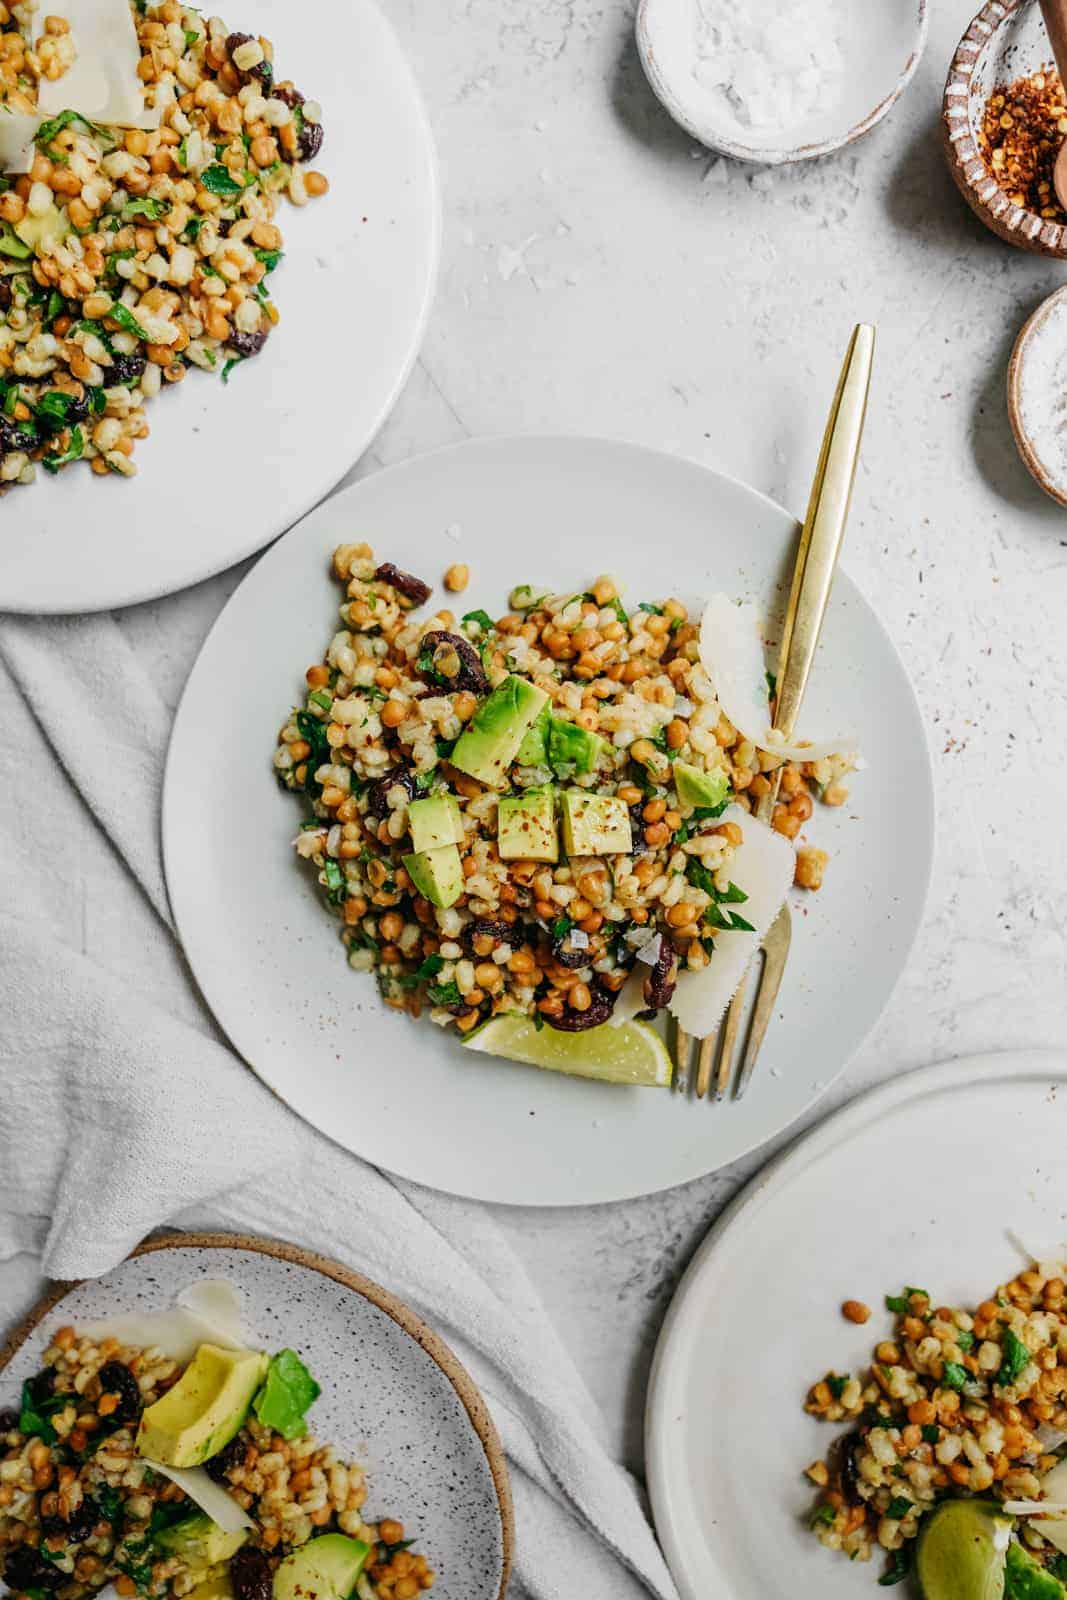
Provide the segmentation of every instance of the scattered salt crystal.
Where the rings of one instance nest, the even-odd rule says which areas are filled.
[[[587,933],[578,928],[572,928],[569,933],[569,940],[570,944],[573,949],[586,949],[589,945],[589,937]]]
[[[637,953],[637,959],[653,967],[658,960],[662,944],[662,935],[655,935],[652,939],[641,947]]]
[[[462,536],[462,532],[461,525],[457,523],[451,523],[445,529],[446,536],[458,542]]]

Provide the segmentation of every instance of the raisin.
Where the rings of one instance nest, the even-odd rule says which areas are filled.
[[[232,333],[226,340],[227,347],[231,349],[242,359],[246,359],[256,355],[262,350],[267,340],[267,333],[263,331],[253,333],[249,332],[240,332]]]
[[[425,635],[420,642],[418,659],[420,663],[429,658],[426,666],[417,666],[421,677],[433,686],[443,686],[450,690],[466,690],[479,694],[489,693],[489,685],[479,653],[470,642],[458,635],[436,629]]]
[[[431,596],[431,588],[418,578],[399,569],[392,563],[386,562],[379,565],[374,575],[377,580],[391,585],[409,600],[413,606],[422,605]]]
[[[387,798],[391,789],[397,785],[402,785],[409,798],[414,798],[417,791],[415,777],[410,769],[402,765],[397,765],[386,772],[382,777],[371,784],[367,792],[368,809],[372,815],[381,820],[389,814],[390,808]]]
[[[248,76],[258,81],[265,94],[270,95],[273,81],[273,68],[270,62],[265,59],[249,70]]]
[[[19,1413],[11,1409],[0,1410],[0,1435],[17,1430],[19,1425]]]
[[[119,354],[114,357],[111,367],[107,371],[107,378],[112,386],[137,380],[143,375],[146,365],[146,358],[132,354]]]
[[[0,1570],[5,1582],[12,1591],[24,1592],[33,1589],[53,1591],[70,1582],[68,1575],[42,1557],[36,1548],[23,1544],[18,1546],[4,1558]]]
[[[660,949],[656,961],[645,980],[643,994],[650,1007],[660,1009],[667,1006],[675,991],[678,974],[678,959],[675,951],[667,939],[661,936]]]
[[[304,119],[297,143],[298,153],[301,161],[308,163],[315,159],[321,149],[324,139],[324,130],[322,124]]]
[[[226,1483],[228,1473],[235,1467],[243,1464],[247,1452],[245,1439],[239,1431],[221,1450],[204,1462],[205,1472],[217,1483]]]
[[[100,1368],[98,1375],[102,1394],[118,1395],[119,1405],[110,1415],[119,1422],[130,1422],[139,1417],[144,1404],[138,1382],[127,1366],[118,1361],[109,1361]]]
[[[230,1560],[229,1573],[236,1600],[272,1600],[272,1570],[268,1559],[262,1550],[244,1545]]]
[[[305,97],[302,93],[290,85],[274,86],[272,97],[280,99],[293,110],[303,105]]]
[[[839,1486],[843,1496],[850,1505],[860,1505],[864,1504],[859,1492],[859,1474],[857,1458],[864,1447],[865,1440],[858,1430],[846,1436],[840,1443],[837,1450],[837,1462]]]
[[[552,941],[552,956],[562,966],[569,969],[576,969],[588,965],[590,959],[588,947],[575,947],[571,941],[571,929],[563,937]]]
[[[568,1005],[560,1016],[544,1015],[545,1022],[558,1031],[575,1032],[583,1031],[600,1025],[610,1019],[618,996],[599,985],[591,986],[591,1006],[584,1012],[575,1010]]]
[[[91,1496],[85,1496],[78,1508],[66,1519],[58,1515],[40,1518],[42,1535],[47,1538],[61,1538],[68,1543],[79,1543],[89,1538],[103,1517],[100,1508]]]
[[[55,1394],[56,1376],[55,1368],[45,1367],[27,1383],[28,1394],[34,1403],[40,1404],[51,1399]]]
[[[38,442],[36,431],[28,427],[24,427],[5,417],[0,416],[0,456],[15,451],[28,452],[33,450]]]
[[[0,313],[6,313],[11,307],[13,296],[11,288],[5,278],[0,277]]]

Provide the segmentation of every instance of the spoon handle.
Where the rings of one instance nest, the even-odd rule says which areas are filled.
[[[1040,0],[1041,9],[1055,60],[1061,78],[1067,85],[1067,0]]]

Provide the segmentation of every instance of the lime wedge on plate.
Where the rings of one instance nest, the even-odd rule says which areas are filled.
[[[964,1499],[945,1502],[925,1520],[918,1544],[917,1572],[925,1600],[1000,1600],[1004,1593],[1006,1559],[1013,1521],[996,1503]]]
[[[620,1084],[659,1087],[670,1086],[673,1064],[668,1051],[655,1031],[645,1024],[634,1022],[618,1026],[600,1025],[585,1032],[568,1033],[545,1026],[539,1029],[525,1016],[506,1014],[490,1019],[467,1038],[463,1047],[566,1074]]]

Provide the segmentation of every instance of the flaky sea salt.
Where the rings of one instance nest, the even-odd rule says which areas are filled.
[[[840,0],[719,0],[694,0],[694,76],[705,92],[744,129],[765,134],[776,129],[787,132],[800,126],[814,110],[824,111],[840,94],[845,68]]]

